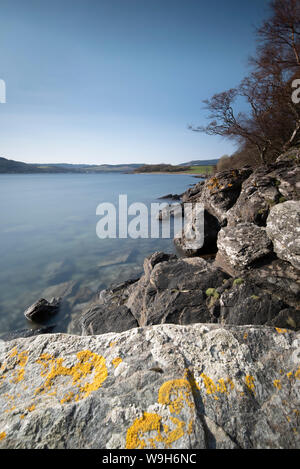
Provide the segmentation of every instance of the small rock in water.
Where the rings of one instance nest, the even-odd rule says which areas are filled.
[[[30,321],[34,321],[39,322],[47,319],[57,313],[59,309],[61,300],[58,298],[52,298],[50,302],[44,299],[40,299],[27,309],[24,313],[25,317]]]

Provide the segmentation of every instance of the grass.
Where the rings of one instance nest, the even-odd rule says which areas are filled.
[[[202,166],[191,166],[188,171],[189,173],[196,174],[208,174],[208,175],[212,174],[213,170],[213,165],[206,165]]]

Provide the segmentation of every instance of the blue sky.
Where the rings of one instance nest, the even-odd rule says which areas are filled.
[[[52,0],[1,0],[0,17],[0,78],[5,80],[7,88],[7,104],[0,104],[0,156],[27,162],[109,163],[114,164],[129,162],[159,163],[163,162],[175,164],[190,160],[215,158],[234,151],[233,142],[192,132],[187,129],[188,124],[205,125],[207,114],[201,102],[213,94],[235,86],[248,71],[247,58],[255,49],[254,29],[268,14],[268,0],[262,0]]]

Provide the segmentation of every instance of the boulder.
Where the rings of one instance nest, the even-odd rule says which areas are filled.
[[[243,182],[251,175],[252,171],[250,167],[245,167],[238,170],[237,169],[219,172],[209,179],[205,181],[204,187],[201,191],[199,202],[203,204],[206,210],[212,215],[217,218],[220,224],[225,225],[227,222],[227,211],[233,207],[237,200],[240,194]]]
[[[272,240],[275,252],[280,259],[290,262],[295,268],[300,269],[300,201],[288,201],[277,205],[272,208],[268,217],[266,230],[268,237]]]
[[[185,229],[183,229],[181,233],[177,233],[174,238],[174,242],[177,249],[185,256],[199,256],[199,255],[215,253],[218,234],[221,228],[220,224],[217,219],[206,210],[204,210],[204,224],[200,224],[200,226],[196,223],[195,219],[185,224]],[[192,241],[198,232],[197,230],[200,230],[198,238],[199,242]]]
[[[99,336],[82,337],[59,334],[50,334],[0,343],[0,449],[6,449],[181,449],[298,449],[300,444],[299,423],[299,379],[300,337],[299,333],[268,327],[201,325],[184,326],[165,324],[157,326],[136,329],[118,334],[112,333]]]
[[[100,305],[95,305],[84,312],[80,320],[82,331],[82,335],[94,335],[103,334],[109,332],[122,332],[139,326],[131,311],[124,305],[116,306],[112,305],[108,306],[109,305],[98,304]]]
[[[258,287],[252,282],[247,280],[237,279],[237,283],[223,293],[220,297],[220,317],[219,321],[221,324],[244,325],[248,325],[252,324],[259,325],[267,325],[282,326],[282,319],[277,323],[276,319],[283,309],[287,306],[283,301],[264,291]],[[285,323],[285,327],[292,328],[292,326]]]
[[[29,321],[40,322],[47,320],[57,313],[59,309],[61,300],[60,298],[52,298],[50,302],[42,298],[37,301],[27,309],[24,313],[25,316]]]
[[[272,244],[266,233],[265,229],[254,224],[250,223],[241,223],[236,226],[228,226],[222,229],[219,233],[217,243],[218,251],[216,259],[216,264],[222,268],[230,274],[234,276],[240,272],[242,272],[256,266],[258,262],[270,255],[272,252]]]
[[[279,298],[289,305],[299,308],[300,302],[300,274],[299,270],[294,268],[290,263],[277,259],[273,260],[247,272],[247,276],[253,280],[259,287],[269,292],[273,295]]]
[[[138,282],[134,285],[126,303],[126,305],[130,310],[140,326],[164,323],[186,324],[212,322],[213,318],[206,303],[206,289],[211,288],[216,288],[222,284],[223,280],[227,278],[226,274],[215,268],[202,258],[184,258],[178,259],[174,256],[161,253],[156,253],[146,259],[144,265],[144,274]]]

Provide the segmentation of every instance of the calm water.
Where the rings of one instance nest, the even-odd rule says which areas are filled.
[[[157,250],[174,251],[172,239],[110,239],[100,240],[96,235],[96,225],[100,217],[96,215],[96,207],[103,202],[111,202],[117,204],[119,194],[128,194],[128,204],[135,202],[152,203],[159,197],[169,193],[180,193],[197,181],[190,175],[129,175],[111,174],[45,175],[0,175],[0,318],[0,333],[33,326],[26,321],[23,314],[24,310],[40,297],[50,300],[52,296],[60,296],[65,289],[73,290],[68,305],[54,320],[57,325],[55,330],[73,332],[70,323],[81,313],[84,303],[93,298],[98,291],[112,284],[140,276],[144,257]]]

